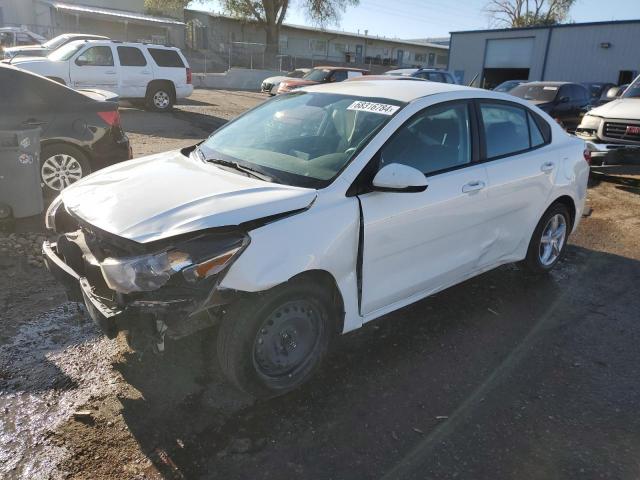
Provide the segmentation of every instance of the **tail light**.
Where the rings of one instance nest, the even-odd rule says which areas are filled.
[[[192,69],[190,68],[186,68],[186,74],[187,84],[192,84]]]
[[[111,127],[120,126],[120,115],[118,110],[113,111],[97,112],[98,116],[104,121]]]
[[[591,152],[589,149],[585,149],[583,152],[584,160],[590,165],[591,165],[592,157]]]

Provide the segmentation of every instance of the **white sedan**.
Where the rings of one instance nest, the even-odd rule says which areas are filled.
[[[218,324],[217,350],[221,368],[236,386],[259,397],[285,393],[309,379],[322,360],[334,335],[349,332],[372,320],[505,263],[519,262],[537,274],[551,270],[561,260],[570,233],[576,229],[584,207],[589,167],[584,142],[566,134],[548,115],[525,101],[503,94],[442,83],[372,80],[307,87],[270,100],[224,126],[197,147],[134,160],[102,170],[68,187],[47,211],[47,226],[59,233],[59,241],[42,246],[50,271],[66,286],[70,297],[85,302],[91,316],[111,338],[124,329],[134,347],[164,350],[164,337],[178,338]]]

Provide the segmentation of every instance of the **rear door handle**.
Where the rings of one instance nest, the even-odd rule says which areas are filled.
[[[462,187],[462,192],[465,193],[469,193],[481,190],[486,186],[485,182],[481,181],[473,181],[466,184]]]
[[[116,71],[106,71],[105,74],[110,75],[116,75]]]
[[[41,126],[47,123],[47,122],[39,120],[32,118],[31,118],[22,122],[22,125],[27,126],[31,126],[35,127],[37,126]]]
[[[554,162],[546,162],[542,164],[540,168],[542,172],[547,173],[549,173],[554,170],[555,164]]]

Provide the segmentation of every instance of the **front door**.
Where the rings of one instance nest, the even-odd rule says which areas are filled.
[[[115,65],[113,51],[111,46],[101,45],[96,46],[90,46],[79,53],[70,62],[70,77],[73,88],[90,88],[103,89],[115,92],[119,94],[117,70]]]
[[[421,170],[427,176],[428,188],[422,193],[406,193],[374,191],[360,195],[364,226],[362,270],[362,314],[366,316],[386,307],[403,304],[455,283],[475,270],[486,239],[486,186],[488,181],[485,166],[475,162],[470,105],[466,102],[450,102],[427,108],[407,121],[378,153],[380,167],[390,163],[401,163]]]

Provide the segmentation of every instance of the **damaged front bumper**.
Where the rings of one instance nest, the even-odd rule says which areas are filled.
[[[614,168],[620,166],[635,166],[640,167],[640,145],[616,143],[609,143],[591,140],[586,142],[587,149],[591,152],[592,166],[602,168]]]

